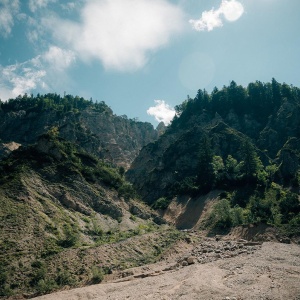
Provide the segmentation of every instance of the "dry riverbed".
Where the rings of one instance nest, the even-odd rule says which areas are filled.
[[[278,299],[300,300],[300,246],[296,244],[287,244],[275,242],[250,242],[241,239],[223,238],[199,238],[191,233],[190,237],[180,243],[164,255],[159,263],[126,270],[111,275],[101,284],[70,290],[60,292],[35,298],[37,300],[77,300],[98,299],[121,300],[125,299],[140,300],[144,299],[167,300],[181,299],[192,300],[210,299],[243,300],[249,299],[254,300],[274,300]]]

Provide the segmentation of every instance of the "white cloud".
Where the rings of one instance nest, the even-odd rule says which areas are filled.
[[[12,28],[14,25],[14,16],[18,14],[19,10],[19,0],[0,0],[0,35],[7,37],[11,32]]]
[[[29,4],[29,8],[33,13],[35,12],[39,9],[47,7],[49,3],[57,2],[55,1],[57,0],[29,0],[28,6]]]
[[[200,31],[211,31],[215,28],[223,26],[222,16],[228,21],[232,22],[237,20],[241,17],[244,12],[244,8],[242,4],[235,0],[222,0],[220,7],[216,10],[212,9],[209,11],[204,11],[200,19],[198,20],[191,20],[189,21],[192,25],[195,30]]]
[[[54,30],[54,36],[59,40],[66,43],[84,60],[100,60],[106,69],[112,69],[122,71],[135,70],[144,66],[147,62],[149,53],[150,53],[165,45],[170,41],[171,37],[182,29],[184,25],[183,18],[183,13],[181,9],[165,0],[115,0],[111,1],[107,0],[88,0],[81,12],[81,22],[79,23],[58,19],[47,19],[45,22],[51,30]]]
[[[147,110],[147,114],[151,116],[154,116],[157,121],[159,122],[163,122],[167,125],[170,124],[171,120],[174,118],[175,114],[176,114],[174,109],[169,106],[164,100],[155,100],[156,105],[152,107],[151,107]]]
[[[33,59],[29,61],[24,63],[19,63],[5,67],[0,66],[0,85],[1,89],[0,93],[0,97],[2,100],[6,100],[9,98],[13,98],[19,95],[24,95],[22,94],[28,93],[36,88],[40,84],[42,84],[42,78],[46,76],[46,71],[35,67],[36,63]]]
[[[56,46],[51,46],[47,52],[43,55],[43,59],[53,68],[58,71],[59,71],[63,70],[67,68],[76,60],[74,52],[67,50],[62,49]]]
[[[0,98],[5,101],[9,98],[13,98],[26,93],[30,93],[37,89],[45,91],[48,90],[56,90],[59,88],[65,88],[65,84],[68,80],[66,73],[66,69],[75,61],[75,56],[73,52],[59,48],[55,46],[51,46],[47,52],[32,59],[25,62],[3,67],[0,64]]]
[[[61,8],[64,10],[68,11],[69,12],[73,11],[76,7],[76,4],[77,6],[78,2],[77,3],[73,2],[69,2],[65,4],[61,4]]]

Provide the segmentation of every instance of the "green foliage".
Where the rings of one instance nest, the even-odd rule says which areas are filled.
[[[230,155],[228,155],[225,162],[225,175],[228,181],[235,182],[239,177],[240,172],[240,168],[236,159]]]
[[[212,164],[214,177],[216,182],[220,182],[224,179],[225,171],[225,166],[223,160],[221,156],[213,156]]]
[[[118,189],[118,196],[123,198],[128,201],[128,200],[133,199],[136,197],[136,193],[132,185],[133,184],[127,183],[129,182],[124,182]]]
[[[56,278],[55,281],[58,286],[66,286],[66,285],[70,286],[74,286],[76,282],[76,280],[74,278],[68,271],[64,270],[65,271],[61,271],[58,273]]]
[[[214,185],[215,177],[213,166],[213,153],[211,147],[211,143],[208,137],[205,135],[202,139],[200,143],[200,146],[198,154],[198,166],[197,183],[199,187],[200,190],[204,193],[208,192],[213,186]]]
[[[77,229],[72,228],[69,224],[65,224],[64,229],[64,238],[60,240],[57,241],[57,244],[62,247],[64,248],[68,248],[72,247],[76,245],[79,239],[79,233]]]
[[[45,279],[47,272],[46,268],[44,264],[45,263],[38,262],[34,262],[33,264],[33,268],[34,268],[33,272],[31,275],[30,285],[34,287],[34,286],[38,285],[38,284],[40,281]]]
[[[248,182],[254,182],[257,180],[259,171],[262,170],[263,166],[257,154],[253,145],[249,140],[245,140],[241,147],[241,155],[243,158],[240,169],[242,173],[242,177]]]
[[[294,193],[287,191],[287,192],[283,194],[279,204],[280,211],[282,215],[282,223],[286,223],[290,222],[293,218],[297,218],[298,215],[299,217],[300,211],[300,200],[298,195]]]
[[[81,97],[69,95],[62,97],[60,95],[54,94],[49,93],[44,95],[37,94],[37,97],[30,97],[26,94],[23,96],[19,96],[15,99],[10,99],[6,102],[0,103],[0,110],[3,110],[4,112],[24,110],[28,113],[34,112],[37,113],[44,111],[54,110],[59,114],[64,114],[72,112],[75,113],[79,113],[84,110],[88,108],[92,109],[98,112],[108,114],[112,114],[112,111],[103,101],[94,103]]]
[[[52,292],[58,288],[58,287],[54,279],[41,279],[37,282],[36,286],[37,292],[40,294],[46,294]]]
[[[92,274],[92,282],[93,284],[97,284],[101,282],[104,278],[104,273],[102,269],[103,268],[101,268],[97,266],[93,266],[91,270]]]
[[[254,223],[259,223],[261,222],[276,226],[283,229],[286,233],[289,232],[295,234],[299,234],[299,228],[297,228],[300,218],[300,203],[299,196],[296,194],[273,183],[270,188],[263,191],[257,190],[253,190],[253,188],[249,187],[247,189],[241,188],[230,193],[222,193],[222,199],[216,203],[207,221],[207,226],[211,228],[211,229],[225,231],[231,227],[243,224]]]
[[[120,173],[121,177],[123,177],[125,173],[125,168],[122,166],[120,166],[118,170],[119,170],[119,175]]]
[[[186,177],[181,180],[182,181],[177,181],[173,184],[171,188],[171,192],[176,195],[186,195],[184,194],[192,195],[197,195],[195,194],[199,193],[199,185],[197,182],[197,177]]]
[[[167,208],[171,201],[172,200],[165,197],[162,197],[158,199],[153,203],[152,208],[157,209],[163,209],[161,210],[167,209]]]
[[[210,215],[207,223],[208,227],[218,230],[225,231],[223,230],[228,230],[233,224],[230,211],[231,209],[229,201],[226,199],[222,199],[215,205],[211,214]]]

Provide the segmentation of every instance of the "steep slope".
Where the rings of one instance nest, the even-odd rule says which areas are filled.
[[[165,132],[158,140],[149,144],[142,149],[126,174],[128,180],[132,182],[137,191],[147,203],[155,208],[165,210],[172,201],[178,204],[185,195],[197,201],[200,196],[217,189],[221,191],[211,216],[203,226],[217,227],[224,230],[239,224],[263,221],[275,225],[291,224],[293,232],[300,232],[296,229],[300,221],[300,199],[299,195],[300,171],[300,155],[299,151],[300,131],[300,92],[299,88],[277,83],[273,78],[272,83],[263,84],[259,82],[251,83],[245,89],[234,82],[220,90],[216,89],[210,94],[200,90],[194,99],[189,98],[176,108],[177,115]]]
[[[0,105],[0,137],[3,143],[15,142],[23,145],[27,145],[35,142],[39,136],[54,127],[57,127],[61,137],[75,143],[90,153],[92,153],[98,157],[115,164],[127,168],[138,153],[140,149],[148,143],[157,139],[158,133],[150,123],[145,123],[114,115],[112,111],[104,102],[98,103],[93,103],[82,98],[72,96],[68,95],[63,98],[55,94],[48,94],[43,96],[31,97],[23,96],[9,101]]]
[[[157,253],[154,247],[158,241],[170,238],[176,240],[178,234],[167,230],[160,230],[158,224],[165,223],[156,213],[135,199],[131,185],[125,181],[118,168],[114,168],[54,134],[41,135],[37,144],[26,148],[22,147],[15,151],[7,158],[2,160],[0,167],[1,174],[0,185],[0,296],[13,295],[20,300],[22,293],[26,297],[47,292],[67,286],[77,286],[101,281],[104,273],[113,268],[121,268],[138,265],[146,261],[155,260]],[[127,239],[127,246],[123,254],[117,246],[108,245]],[[140,253],[133,258],[131,252],[138,246]],[[107,256],[106,251],[112,251],[111,257]],[[154,233],[150,236],[144,237],[149,231]]]

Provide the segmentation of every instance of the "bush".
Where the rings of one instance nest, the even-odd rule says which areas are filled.
[[[93,266],[91,272],[92,270],[92,283],[96,284],[101,282],[104,278],[104,273],[102,269],[103,268],[96,267],[98,266]]]
[[[49,293],[56,289],[57,289],[57,285],[55,281],[52,279],[43,279],[39,280],[36,287],[38,292],[38,293],[43,294]]]
[[[212,212],[210,216],[210,221],[213,227],[217,229],[229,229],[233,224],[230,211],[230,204],[228,200],[226,199],[222,199],[215,205]]]
[[[132,184],[126,182],[122,184],[122,185],[118,190],[118,196],[123,198],[128,201],[128,200],[133,199],[136,195],[136,193],[132,185]]]
[[[55,281],[60,286],[70,285],[71,286],[75,284],[76,282],[76,281],[68,271],[63,271],[59,272]]]
[[[163,209],[161,210],[167,209],[167,208],[169,205],[171,201],[171,200],[164,197],[162,197],[158,199],[153,203],[152,208],[157,209]]]

